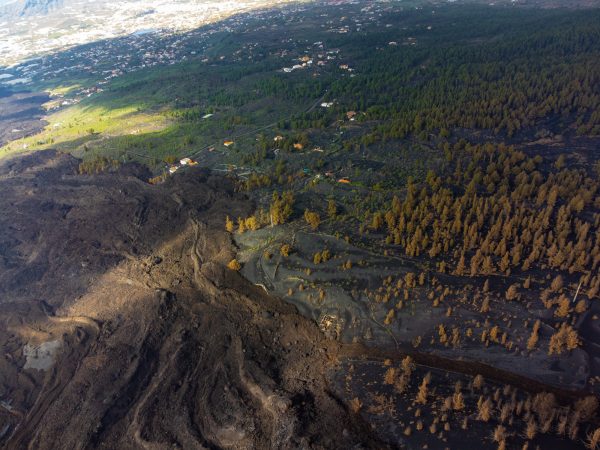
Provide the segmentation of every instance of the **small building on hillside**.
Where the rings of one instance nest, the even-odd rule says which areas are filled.
[[[225,140],[227,141],[224,141],[223,145],[226,147],[230,147],[230,146],[234,145],[234,142],[230,140]]]
[[[180,165],[183,166],[189,165],[190,166],[194,166],[198,164],[196,161],[190,158],[187,157],[180,160]]]

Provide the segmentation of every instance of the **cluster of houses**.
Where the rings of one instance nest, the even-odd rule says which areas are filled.
[[[61,102],[54,102],[50,108],[54,109],[75,104],[86,98],[104,91],[104,86],[112,80],[125,74],[149,67],[160,65],[171,65],[186,59],[190,53],[182,38],[168,32],[157,32],[154,33],[135,34],[119,40],[106,40],[86,47],[76,47],[66,52],[50,54],[30,60],[25,64],[16,65],[10,68],[15,73],[33,79],[43,81],[56,78],[77,78],[82,74],[95,76],[97,80],[94,85],[79,88],[69,93],[68,98],[64,98],[64,93],[55,94],[54,97],[65,99]]]
[[[260,30],[277,30],[297,22],[299,13],[307,10],[308,6],[299,4],[294,7],[268,10],[250,10],[245,14],[236,15],[194,31],[181,34],[175,29],[144,30],[119,39],[107,39],[88,46],[75,47],[65,52],[50,53],[43,57],[33,59],[10,68],[16,77],[43,81],[60,77],[77,78],[82,74],[96,76],[98,80],[94,86],[82,88],[69,94],[64,103],[55,103],[54,107],[67,106],[103,91],[103,85],[113,79],[134,71],[159,65],[171,65],[194,57],[208,64],[228,59],[237,60],[252,59],[257,56],[264,56],[264,47],[258,41],[246,43],[230,55],[207,57],[204,52],[208,49],[208,37],[224,31],[239,31],[256,32]],[[384,13],[393,8],[383,2],[373,2],[362,7],[358,13],[339,18],[334,12],[323,12],[321,28],[325,31],[341,33],[360,31],[369,24],[385,25],[381,21]],[[327,49],[323,42],[319,41],[306,46],[296,58],[294,64],[281,68],[282,72],[289,73],[299,70],[314,69],[310,72],[319,73],[315,69],[327,67],[334,60],[340,70],[350,72],[354,77],[354,69],[346,63],[337,63],[341,58],[339,49]],[[305,44],[290,38],[282,41],[287,47],[278,51],[282,58],[296,52],[298,47]],[[402,45],[415,45],[415,40],[409,37]],[[395,41],[390,41],[389,45],[400,45]],[[344,4],[359,4],[352,0]]]
[[[168,172],[171,176],[184,167],[189,166],[197,166],[199,163],[190,157],[186,157],[181,159],[178,163],[168,166]],[[318,180],[324,177],[338,184],[347,185],[352,184],[351,180],[347,177],[336,178],[335,172],[331,171],[328,171],[323,174],[316,174],[313,179]],[[301,143],[297,142],[292,145],[295,150],[302,151],[305,146]],[[349,111],[346,115],[349,120],[354,120],[357,114],[355,111]],[[281,135],[277,135],[273,137],[273,142],[278,143],[282,142],[285,138]],[[234,141],[230,140],[225,140],[222,144],[226,147],[230,147],[234,145]],[[324,151],[321,147],[317,146],[317,147],[312,148],[311,152],[323,153]],[[311,170],[304,167],[303,172],[307,175],[311,175]],[[280,152],[280,148],[275,148],[273,151],[277,156]],[[231,172],[233,166],[229,166],[226,171]],[[214,151],[214,147],[210,147],[208,151]],[[214,169],[219,171],[221,169]]]
[[[296,64],[291,67],[284,67],[283,70],[286,73],[290,73],[296,70],[302,70],[300,69],[310,68],[313,64],[313,60],[308,57],[309,56],[305,56],[301,58],[300,59],[300,64]]]
[[[209,18],[218,13],[220,18],[229,16],[223,12],[230,8],[229,3],[236,3],[236,10],[244,10],[246,14],[236,14],[191,32],[181,33],[181,28],[145,29],[119,39],[101,39],[93,45],[75,47],[65,52],[48,52],[45,56],[9,67],[18,80],[47,80],[59,77],[76,78],[80,75],[95,75],[99,78],[96,86],[75,92],[72,98],[79,99],[102,92],[102,84],[133,71],[159,65],[171,65],[190,58],[199,58],[207,63],[211,63],[211,59],[201,56],[208,47],[208,38],[216,33],[241,31],[252,32],[282,29],[298,22],[298,17],[310,7],[301,3],[282,9],[253,9],[247,2],[225,2],[221,4],[211,4],[214,11],[207,7],[200,17],[177,18],[182,21],[190,20],[211,22]],[[392,26],[381,22],[385,13],[395,9],[389,2],[360,3],[356,0],[346,0],[345,5],[362,5],[355,13],[340,17],[334,11],[321,13],[323,31],[338,33],[361,32],[367,25]],[[291,65],[281,68],[282,72],[289,73],[303,69],[326,66],[330,61],[339,59],[339,50],[325,50],[324,42],[316,42]],[[216,60],[225,60],[230,56],[235,60],[252,59],[256,56],[263,56],[263,47],[259,41],[244,44],[243,48],[228,55],[220,55]],[[354,72],[347,64],[338,64],[341,70]],[[415,39],[408,38],[402,45],[415,45]],[[280,51],[283,58],[291,51],[289,47]],[[291,46],[301,44],[288,39],[287,44]],[[388,45],[398,45],[397,41],[391,41]],[[3,83],[12,83],[14,80],[4,80]]]
[[[314,48],[309,47],[305,50],[307,53],[301,56],[297,58],[297,63],[289,67],[283,67],[281,70],[285,73],[290,73],[299,70],[309,69],[313,67],[322,68],[328,66],[331,61],[340,60],[340,49],[334,49],[325,51],[323,43],[319,41],[313,44],[317,47],[316,54]],[[352,73],[356,70],[346,63],[342,63],[337,66],[340,70]],[[288,51],[281,51],[279,55],[287,55]],[[315,55],[311,57],[308,53],[313,53]]]
[[[188,157],[181,159],[178,164],[174,164],[169,167],[169,172],[170,174],[174,174],[176,172],[181,168],[187,166],[194,166],[198,165],[198,162]]]
[[[290,73],[297,70],[307,69],[315,66],[319,68],[322,68],[328,65],[328,63],[339,58],[340,49],[325,50],[325,46],[322,41],[318,41],[311,46],[305,48],[305,54],[297,58],[297,63],[289,67],[283,67],[281,70],[285,73]],[[277,53],[281,58],[288,56],[289,50],[285,49]],[[310,53],[314,56],[309,56]]]

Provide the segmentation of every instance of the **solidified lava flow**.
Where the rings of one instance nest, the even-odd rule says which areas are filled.
[[[214,177],[201,170],[191,170],[155,187],[141,180],[148,175],[138,166],[126,166],[117,173],[91,176],[76,175],[77,159],[49,151],[5,162],[0,168],[0,249],[0,322],[0,343],[4,357],[0,359],[0,398],[4,399],[0,413],[0,443],[7,448],[65,449],[82,448],[349,448],[382,448],[365,424],[329,388],[329,372],[338,365],[339,345],[324,338],[316,325],[298,314],[294,307],[273,298],[224,267],[234,254],[229,235],[222,230],[223,217],[247,213],[251,206],[225,179]],[[37,364],[48,368],[31,370]]]

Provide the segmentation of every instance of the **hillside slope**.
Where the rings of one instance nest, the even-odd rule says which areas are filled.
[[[311,446],[328,448],[379,447],[361,424],[330,391],[326,374],[336,365],[337,344],[325,340],[316,326],[299,315],[293,307],[271,298],[223,266],[233,255],[229,236],[220,230],[224,208],[244,214],[249,203],[233,192],[227,181],[198,170],[176,176],[163,186],[153,187],[137,179],[144,171],[134,166],[122,168],[119,173],[84,177],[76,174],[77,159],[50,151],[8,162],[0,168],[1,218],[0,321],[6,325],[0,333],[0,399],[0,442],[8,448],[293,448]]]

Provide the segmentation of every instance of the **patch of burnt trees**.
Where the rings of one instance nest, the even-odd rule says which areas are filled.
[[[542,169],[542,157],[529,157],[522,152],[503,145],[466,145],[460,151],[463,157],[457,159],[453,173],[443,178],[430,171],[426,183],[419,185],[409,181],[405,198],[394,197],[386,209],[377,211],[370,216],[366,225],[373,230],[386,230],[386,242],[401,247],[406,255],[413,257],[424,255],[437,261],[437,270],[463,276],[473,276],[522,272],[538,269],[579,275],[582,288],[590,298],[599,295],[600,288],[600,183],[582,170],[565,168],[556,163],[551,169]]]

